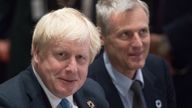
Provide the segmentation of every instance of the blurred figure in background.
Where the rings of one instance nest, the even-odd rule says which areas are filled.
[[[8,68],[7,67],[9,60],[9,54],[10,44],[9,40],[5,39],[2,39],[1,37],[0,42],[0,83],[6,80],[6,73]]]
[[[46,2],[43,0],[1,0],[0,3],[0,28],[1,26],[0,32],[0,36],[9,41],[6,41],[8,45],[10,45],[7,50],[9,54],[7,54],[9,62],[8,60],[7,62],[5,71],[1,71],[1,74],[5,74],[4,75],[2,79],[6,80],[14,76],[20,71],[24,68],[26,68],[30,63],[31,56],[30,55],[30,48],[32,36],[33,28],[36,23],[37,20],[44,14],[50,10],[55,9],[59,8],[58,7],[55,0],[49,0]]]

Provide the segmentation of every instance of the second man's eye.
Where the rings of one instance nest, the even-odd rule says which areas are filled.
[[[149,29],[145,28],[143,29],[142,29],[139,31],[139,35],[142,36],[147,36],[149,33]]]
[[[130,38],[133,34],[132,32],[128,31],[122,31],[124,32],[120,33],[119,37],[121,38],[119,39],[125,40]]]

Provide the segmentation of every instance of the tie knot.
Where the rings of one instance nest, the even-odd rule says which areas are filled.
[[[142,86],[141,88],[141,82],[137,80],[136,80],[134,81],[133,82],[131,88],[132,91],[137,92],[141,91]]]
[[[61,100],[60,104],[62,107],[63,108],[71,108],[70,102],[65,98]]]

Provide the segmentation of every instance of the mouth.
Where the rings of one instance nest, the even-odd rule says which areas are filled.
[[[142,52],[135,52],[137,53],[133,53],[129,54],[129,56],[138,57],[142,55]]]
[[[143,53],[141,52],[137,52],[139,53],[133,53],[129,54],[129,57],[133,60],[138,62],[138,61],[142,60],[143,56]]]
[[[76,79],[63,78],[58,78],[64,82],[62,83],[73,83],[77,81]]]

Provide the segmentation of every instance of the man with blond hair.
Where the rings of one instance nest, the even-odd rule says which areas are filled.
[[[93,60],[99,50],[101,45],[98,31],[96,27],[82,14],[76,10],[71,8],[63,8],[58,10],[51,12],[43,16],[39,21],[36,26],[33,34],[32,47],[31,54],[32,52],[32,62],[30,66],[19,74],[13,78],[0,85],[0,107],[3,108],[108,108],[108,104],[105,98],[104,92],[102,88],[97,83],[90,79],[87,79],[88,66]]]

